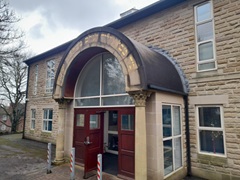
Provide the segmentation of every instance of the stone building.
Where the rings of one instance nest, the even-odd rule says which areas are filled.
[[[75,39],[25,61],[29,68],[24,138],[47,142],[56,143],[56,156],[55,163],[69,159],[71,147],[76,147],[76,162],[84,167],[85,179],[96,166],[97,154],[103,154],[103,171],[114,174],[123,179],[130,178],[139,180],[146,179],[180,179],[188,175],[193,175],[208,179],[240,179],[240,64],[240,0],[177,0],[173,1],[159,1],[149,6],[121,18],[102,27],[93,28],[83,33]],[[113,170],[109,171],[109,164]]]

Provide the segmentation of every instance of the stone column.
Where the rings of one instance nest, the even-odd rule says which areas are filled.
[[[65,117],[65,113],[67,105],[69,101],[70,100],[62,99],[55,99],[58,103],[59,104],[58,117],[57,137],[56,138],[56,155],[55,159],[53,163],[56,164],[60,164],[64,162],[64,133]]]
[[[138,180],[147,180],[147,150],[146,131],[146,110],[145,105],[146,107],[146,101],[147,97],[149,97],[151,93],[149,92],[144,91],[139,92],[130,93],[130,94],[133,98],[135,102],[135,179]]]

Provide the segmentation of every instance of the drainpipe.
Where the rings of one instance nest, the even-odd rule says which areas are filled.
[[[190,137],[189,122],[189,116],[188,101],[188,95],[185,95],[184,97],[185,113],[185,117],[186,133],[185,131],[186,135],[186,148],[187,164],[187,174],[188,176],[192,176],[191,167],[191,158],[190,143]]]
[[[27,80],[26,95],[25,105],[24,114],[23,130],[23,134],[22,139],[25,139],[25,129],[26,115],[27,106],[28,100],[28,92],[29,78],[30,68],[28,65],[28,71]]]

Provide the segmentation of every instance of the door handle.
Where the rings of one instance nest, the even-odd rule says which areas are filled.
[[[88,135],[85,139],[84,143],[85,145],[89,145],[93,143],[91,141],[90,143],[89,137]]]

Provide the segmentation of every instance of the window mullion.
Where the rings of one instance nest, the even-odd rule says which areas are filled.
[[[100,98],[99,103],[101,104],[99,104],[101,107],[102,103],[102,93],[103,89],[102,91],[103,85],[103,53],[101,56],[100,64],[100,68],[99,66],[100,70]]]

